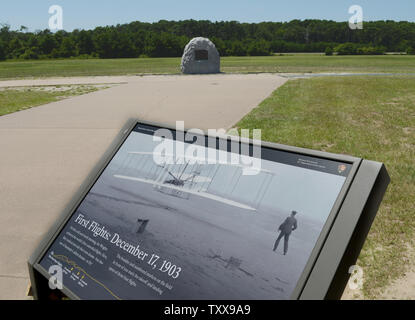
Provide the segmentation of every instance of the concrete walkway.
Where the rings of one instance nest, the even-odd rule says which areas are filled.
[[[191,76],[100,77],[35,80],[17,80],[0,82],[0,86],[106,83],[122,83],[111,88],[53,103],[0,117],[0,299],[25,299],[25,293],[28,283],[27,260],[40,239],[48,229],[127,120],[131,117],[171,124],[184,119],[186,127],[209,128],[229,128],[288,79],[269,74],[249,75],[222,75]]]

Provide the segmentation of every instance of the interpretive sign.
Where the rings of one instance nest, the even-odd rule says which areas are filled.
[[[181,299],[214,300],[257,299],[268,300],[310,298],[320,299],[337,297],[344,288],[350,265],[354,264],[390,179],[383,165],[353,157],[337,155],[286,146],[250,141],[245,143],[219,137],[191,133],[142,122],[137,122],[123,132],[67,210],[64,216],[30,260],[29,267],[35,298],[47,298],[52,292],[48,283],[54,282],[58,289],[53,291],[74,299]],[[254,148],[260,149],[260,166],[253,167],[242,163],[228,160],[237,155],[246,146],[252,156]],[[55,276],[56,269],[60,270],[59,278]]]

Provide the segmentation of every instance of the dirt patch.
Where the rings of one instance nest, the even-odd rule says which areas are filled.
[[[104,89],[109,87],[112,85],[104,84],[91,84],[89,85],[56,85],[34,86],[28,86],[4,87],[0,87],[0,91],[11,90],[21,91],[24,92],[28,91],[41,92],[65,92],[74,90],[85,91],[89,92],[92,89]]]
[[[395,280],[389,285],[382,289],[379,293],[375,298],[377,300],[415,300],[415,249],[410,247],[407,260],[407,271],[402,278]],[[361,289],[352,289],[347,285],[343,294],[342,300],[360,300],[367,299]]]
[[[411,248],[408,260],[408,266],[407,271],[403,277],[394,281],[387,287],[385,289],[380,296],[379,299],[396,300],[396,299],[403,300],[415,300],[415,248]]]

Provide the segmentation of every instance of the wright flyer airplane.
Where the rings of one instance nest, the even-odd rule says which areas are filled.
[[[249,175],[244,175],[244,171],[250,168],[239,164],[217,163],[212,164],[206,163],[200,163],[197,158],[178,158],[171,155],[163,155],[164,162],[160,164],[155,161],[153,152],[128,152],[125,158],[113,176],[118,179],[134,181],[150,184],[159,192],[184,199],[188,199],[192,195],[203,197],[243,209],[254,211],[259,207],[267,189],[275,177],[275,173],[262,169],[258,169],[257,175],[261,175],[260,184],[256,191],[247,196],[242,199],[237,196],[237,189],[243,184],[249,183]]]

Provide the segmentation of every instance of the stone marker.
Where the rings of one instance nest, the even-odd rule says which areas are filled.
[[[218,51],[213,43],[209,39],[201,37],[197,37],[192,39],[186,46],[182,58],[181,65],[181,69],[182,73],[187,74],[197,74],[220,73],[220,56]]]

